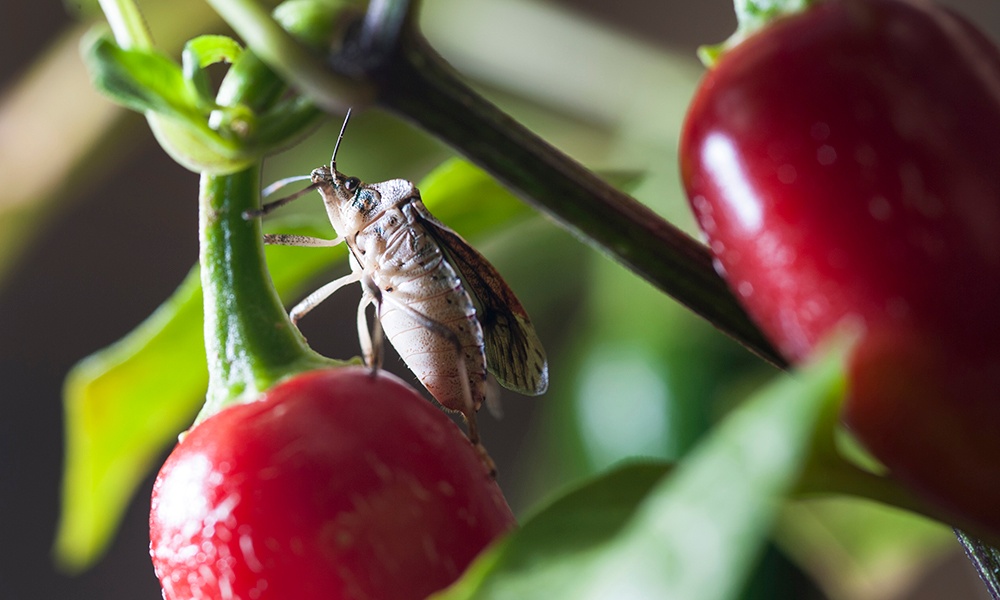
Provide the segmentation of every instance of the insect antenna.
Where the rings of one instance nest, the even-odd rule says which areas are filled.
[[[260,209],[244,211],[243,217],[248,220],[266,215],[278,208],[287,204],[316,189],[319,184],[313,184],[288,196],[263,205]],[[274,182],[266,187],[262,192],[262,197],[266,198],[282,188],[294,182],[313,179],[311,175],[287,177]],[[331,170],[336,172],[336,156],[352,111],[348,108],[331,157]]]
[[[351,109],[348,108],[337,140],[333,152],[330,163],[332,171],[336,171],[336,158],[339,147],[344,135],[345,130],[351,114]]]
[[[263,198],[269,197],[282,188],[292,183],[300,181],[307,181],[311,180],[311,175],[300,175],[298,176],[292,176],[277,180],[266,187],[262,190],[261,194]]]

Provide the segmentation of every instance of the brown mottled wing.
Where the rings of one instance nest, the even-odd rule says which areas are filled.
[[[474,296],[480,322],[484,331],[487,368],[505,388],[527,395],[539,395],[546,391],[548,384],[547,359],[542,345],[526,312],[512,291],[494,267],[459,235],[432,216],[420,202],[415,208],[428,233],[436,239],[451,264],[458,272],[468,292]]]

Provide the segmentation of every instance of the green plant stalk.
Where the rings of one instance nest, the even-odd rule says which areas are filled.
[[[703,46],[698,49],[698,55],[705,66],[710,68],[719,61],[723,54],[760,30],[770,25],[773,21],[808,9],[817,0],[734,0],[734,8],[738,23],[737,29],[728,39],[721,43],[713,45]]]
[[[374,91],[364,82],[351,80],[337,75],[326,68],[321,59],[279,26],[255,0],[208,0],[208,2],[246,42],[260,58],[271,66],[287,81],[296,83],[302,93],[308,96],[319,106],[328,111],[342,113],[351,107],[358,107],[370,104]]]
[[[785,366],[787,361],[773,348],[732,295],[724,280],[715,272],[709,250],[633,198],[615,188],[551,146],[470,89],[412,28],[404,28],[396,54],[371,73],[379,90],[379,104],[415,122],[460,151],[531,203],[641,276],[773,364]]]
[[[943,510],[933,504],[923,501],[904,486],[890,476],[877,475],[864,470],[842,459],[833,461],[828,458],[820,463],[814,463],[810,465],[805,476],[799,482],[794,495],[801,497],[840,495],[864,498],[924,516],[932,520],[944,523],[955,524],[954,515]],[[956,529],[956,533],[962,540],[962,532]],[[975,526],[970,524],[970,530]]]
[[[199,202],[201,283],[204,291],[205,341],[209,372],[209,385],[205,404],[198,416],[199,422],[232,403],[250,401],[281,379],[300,372],[338,364],[312,351],[287,316],[267,271],[259,219],[246,220],[242,214],[259,206],[260,159],[246,168],[224,175],[202,172]],[[274,74],[264,63],[252,59],[241,62],[221,88],[228,102],[243,101],[249,106],[263,108],[277,99]],[[152,49],[152,41],[137,6],[130,0],[101,0],[101,5],[118,43],[124,48]],[[291,38],[262,10],[257,7],[253,20],[281,33],[267,38],[273,45]],[[147,111],[151,126],[156,130],[157,116]]]
[[[965,550],[967,556],[979,574],[991,596],[995,600],[1000,599],[1000,550],[970,536],[965,532],[955,529],[955,534]]]
[[[842,460],[828,460],[821,464],[814,464],[808,471],[808,476],[798,483],[797,495],[803,496],[836,494],[866,498],[918,514],[942,523],[955,524],[954,515],[944,512],[934,505],[922,501],[911,492],[890,477],[878,476],[860,469]],[[962,529],[955,527],[953,531],[993,599],[1000,600],[1000,551],[996,546],[1000,540],[993,538],[980,538],[974,537]],[[974,530],[974,524],[965,529]]]
[[[98,0],[101,8],[111,28],[116,41],[124,49],[148,50],[153,48],[153,43],[150,33],[136,4],[130,0]]]
[[[260,204],[260,159],[250,167],[225,176],[202,173],[199,198],[199,230],[201,279],[204,297],[205,339],[209,378],[206,401],[195,422],[202,420],[231,404],[251,401],[280,380],[301,372],[339,364],[312,351],[290,320],[274,287],[267,269],[260,218],[245,218],[246,212],[258,209]],[[278,100],[277,76],[265,62],[252,55],[234,64],[221,86],[218,101],[244,104],[260,111]],[[293,39],[264,12],[256,7],[252,12],[252,21],[262,23],[270,41]],[[292,40],[299,51],[307,51]]]
[[[258,162],[252,167],[230,175],[202,174],[200,194],[200,249],[201,281],[204,292],[205,340],[209,371],[209,384],[205,405],[198,417],[198,422],[231,404],[253,400],[278,381],[297,373],[339,364],[312,351],[289,319],[268,275],[263,250],[263,238],[259,219],[244,219],[243,212],[258,208],[260,171]]]

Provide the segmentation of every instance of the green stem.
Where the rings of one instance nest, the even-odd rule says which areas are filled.
[[[955,528],[955,534],[965,550],[967,556],[976,569],[991,596],[995,600],[1000,600],[1000,550],[970,536]]]
[[[755,326],[714,269],[708,249],[623,192],[616,189],[526,129],[462,83],[455,73],[412,28],[404,28],[397,53],[371,74],[379,90],[379,104],[414,121],[455,148],[513,189],[537,208],[549,214],[579,236],[589,241],[772,363],[783,366],[787,363]]]
[[[707,67],[711,67],[718,62],[722,55],[758,31],[768,26],[777,19],[806,10],[818,0],[734,0],[734,8],[738,23],[737,30],[725,41],[719,44],[700,47],[698,53],[699,57]]]
[[[911,490],[889,475],[877,475],[862,469],[837,454],[815,449],[795,491],[795,495],[814,496],[842,495],[865,498],[924,516],[935,521],[959,526],[969,531],[977,532],[977,524],[968,522],[957,522],[954,514],[941,509],[936,504],[925,502]],[[1000,552],[988,546],[986,542],[974,539],[956,527],[955,532],[973,562],[993,565],[1000,568]],[[996,537],[984,533],[990,543],[1000,542]],[[984,577],[989,587],[991,582]],[[1000,575],[998,570],[993,577]],[[993,585],[998,582],[994,578]]]
[[[370,104],[374,91],[365,83],[338,75],[329,70],[319,56],[311,51],[278,25],[274,19],[254,0],[209,0],[207,1],[243,39],[263,61],[267,63],[284,78],[326,111],[342,113],[352,106],[358,107]]]
[[[252,400],[278,381],[296,373],[338,364],[311,351],[289,319],[267,273],[259,219],[245,220],[243,213],[259,206],[259,164],[231,175],[202,174],[200,196],[200,248],[201,279],[204,292],[205,339],[209,368],[209,387],[205,405],[199,416],[199,422],[230,404]]]
[[[98,0],[101,8],[112,30],[118,45],[124,49],[148,50],[153,48],[153,42],[145,21],[135,3],[130,0]]]
[[[738,29],[748,34],[766,26],[778,18],[805,10],[817,0],[734,0],[734,8],[738,22]]]
[[[805,496],[818,495],[824,496],[835,495],[843,495],[866,498],[891,506],[926,516],[942,522],[948,522],[948,517],[931,505],[920,502],[911,491],[901,486],[889,477],[876,475],[861,469],[842,459],[838,461],[827,460],[823,465],[811,464],[806,476],[800,481],[796,491],[797,495]]]

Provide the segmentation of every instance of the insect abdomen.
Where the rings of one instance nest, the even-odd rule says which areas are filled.
[[[388,236],[391,240],[379,259],[373,280],[382,293],[381,323],[387,337],[408,367],[442,406],[468,414],[477,409],[484,399],[486,371],[483,331],[470,295],[434,240],[424,232],[421,225],[409,223],[404,231]],[[459,371],[459,347],[474,406],[469,407]]]

